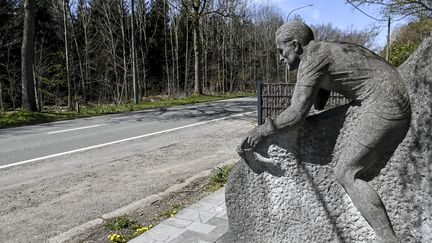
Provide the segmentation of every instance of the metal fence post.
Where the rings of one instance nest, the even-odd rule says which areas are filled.
[[[257,83],[257,115],[258,125],[262,125],[263,124],[262,117],[262,83],[258,82]]]

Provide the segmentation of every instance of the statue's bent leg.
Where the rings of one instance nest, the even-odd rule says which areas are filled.
[[[388,216],[384,205],[377,192],[369,185],[367,181],[361,178],[361,173],[368,168],[371,167],[376,160],[376,155],[375,150],[367,147],[353,138],[351,138],[349,143],[342,152],[338,162],[334,168],[334,172],[336,177],[350,197],[352,201],[362,215],[375,231],[378,239],[382,242],[396,242],[398,241]]]
[[[377,237],[380,242],[398,242],[398,241],[383,203],[376,190],[369,185],[367,181],[370,179],[371,171],[375,177],[382,167],[381,162],[385,162],[389,160],[391,156],[405,137],[409,127],[410,121],[410,106],[404,106],[403,100],[395,103],[393,99],[384,99],[376,100],[375,104],[365,105],[358,111],[361,115],[356,121],[349,136],[347,137],[337,162],[335,166],[334,171],[336,177],[352,200],[354,204],[375,232]]]

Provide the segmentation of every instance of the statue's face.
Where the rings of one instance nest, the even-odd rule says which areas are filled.
[[[288,70],[294,70],[298,68],[300,61],[300,54],[299,49],[301,49],[300,44],[297,40],[291,40],[282,35],[277,35],[276,40],[277,48],[279,53],[280,61],[286,64],[288,68]]]

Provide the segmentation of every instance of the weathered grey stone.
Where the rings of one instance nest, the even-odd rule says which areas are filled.
[[[258,128],[244,141],[246,145],[257,145],[253,150],[261,154],[268,154],[269,158],[266,163],[254,163],[256,159],[248,157],[247,149],[243,154],[249,161],[241,160],[232,171],[226,190],[226,203],[229,221],[229,231],[219,242],[369,242],[377,238],[375,232],[359,211],[341,185],[340,175],[336,177],[334,171],[340,162],[347,159],[346,151],[350,140],[359,138],[360,141],[374,141],[374,137],[382,136],[377,143],[363,144],[379,150],[368,157],[372,161],[367,171],[357,176],[377,191],[384,204],[395,233],[401,242],[432,242],[432,59],[432,38],[427,38],[416,52],[398,69],[401,77],[396,77],[392,69],[383,69],[375,63],[372,78],[378,75],[383,82],[374,82],[380,88],[384,97],[397,87],[393,97],[384,102],[394,102],[405,102],[402,85],[394,77],[405,82],[409,93],[411,106],[411,121],[407,136],[403,139],[406,132],[394,129],[389,133],[381,133],[388,128],[386,120],[362,119],[366,111],[381,116],[382,111],[379,106],[375,111],[365,110],[365,107],[374,109],[378,107],[365,105],[363,100],[351,96],[356,102],[308,117],[294,129],[279,129],[281,121],[269,122],[264,126]],[[319,48],[314,43],[315,53],[305,47],[305,53],[310,52],[306,58],[321,58]],[[351,48],[343,58],[344,62],[353,62],[349,58],[354,57],[355,47]],[[360,58],[353,61],[366,68],[372,68],[366,59]],[[263,132],[264,137],[272,133],[272,127],[276,127],[277,133],[265,139],[257,133]],[[357,150],[352,150],[347,154],[355,158]],[[395,109],[396,114],[401,114],[401,109]],[[365,121],[367,126],[363,126],[359,121]],[[384,242],[388,239],[376,239]]]

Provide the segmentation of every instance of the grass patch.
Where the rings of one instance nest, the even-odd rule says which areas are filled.
[[[124,216],[122,216],[113,219],[107,222],[106,227],[107,228],[114,231],[119,231],[125,229],[126,229],[137,226],[141,226],[139,223]]]
[[[213,192],[216,191],[224,186],[228,180],[229,175],[232,170],[234,166],[234,164],[230,164],[228,165],[224,165],[213,170],[212,174],[209,176],[207,185],[205,186],[205,190],[209,192]]]
[[[108,241],[115,243],[121,243],[126,242],[148,231],[160,222],[168,218],[173,217],[184,207],[179,204],[174,204],[166,211],[164,211],[153,217],[150,224],[145,226],[141,224],[137,221],[131,219],[126,216],[119,217],[106,221],[105,228],[109,230]]]
[[[131,103],[117,104],[91,104],[79,110],[81,112],[65,111],[43,112],[31,112],[20,110],[0,114],[0,128],[41,123],[70,119],[86,117],[106,114],[117,113],[147,109],[173,106],[178,105],[190,104],[213,101],[232,98],[254,96],[256,93],[234,93],[228,94],[214,96],[206,95],[194,95],[182,98],[164,97],[154,97],[150,98],[146,101],[139,102],[138,104]]]
[[[143,233],[147,231],[153,227],[153,225],[144,226],[137,221],[131,219],[125,216],[114,218],[108,221],[104,226],[111,232],[108,236],[108,241],[116,243],[121,243],[126,242]]]
[[[0,128],[27,124],[31,124],[56,121],[75,118],[76,114],[72,112],[31,112],[23,110],[16,110],[18,111],[8,112],[0,115]]]
[[[157,216],[154,216],[156,217],[152,219],[155,221],[158,221],[162,219],[165,219],[170,217],[174,217],[184,206],[180,204],[172,204],[170,209],[166,211],[162,212]]]

